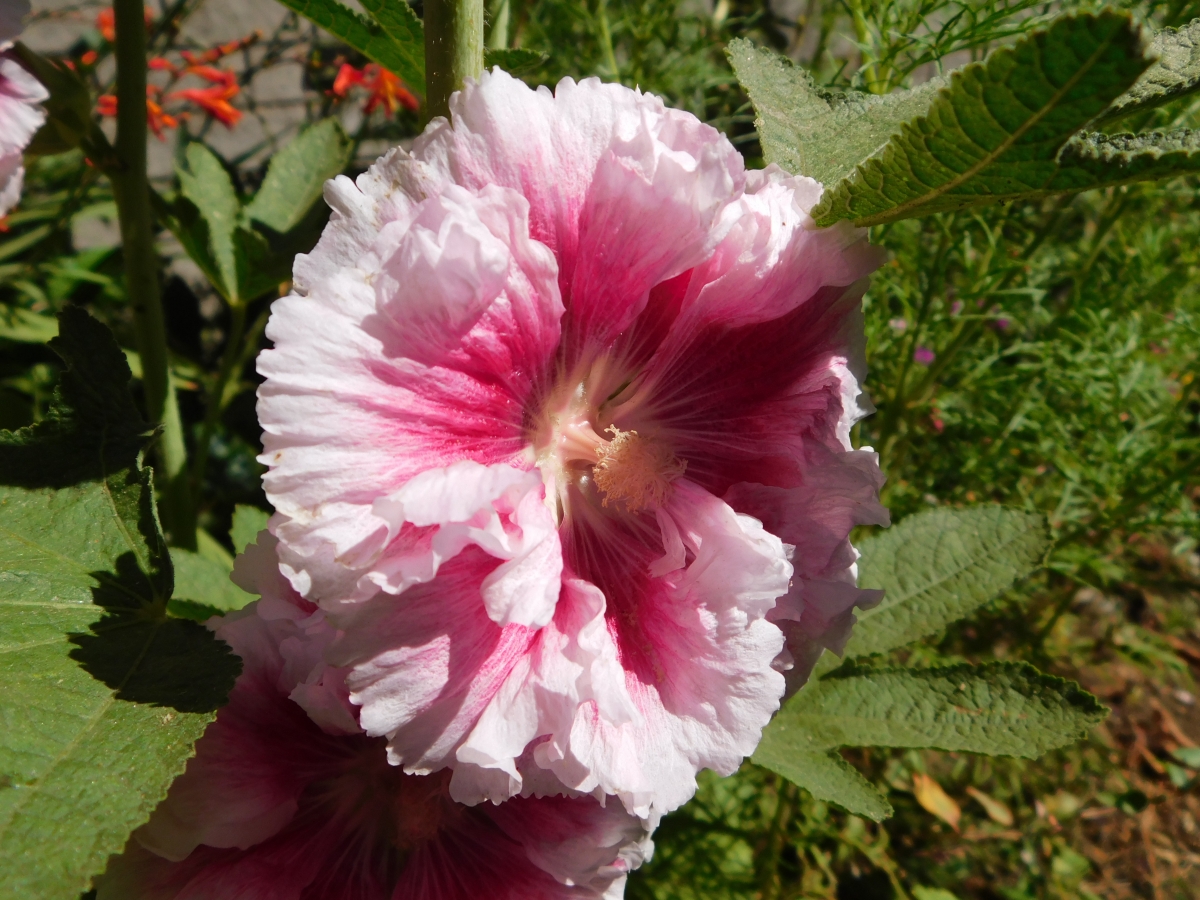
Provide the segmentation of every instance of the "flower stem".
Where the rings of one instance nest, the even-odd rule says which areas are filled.
[[[244,362],[242,349],[246,319],[246,308],[244,303],[231,304],[231,322],[217,377],[208,395],[206,415],[195,450],[191,474],[191,488],[194,501],[198,504],[203,487],[210,445],[218,423],[227,403],[227,394],[231,378],[240,373],[239,363]]]
[[[429,118],[449,115],[449,99],[451,94],[461,87],[466,78],[478,79],[483,68],[484,30],[484,0],[426,0],[424,8],[424,23],[427,97],[426,114]]]
[[[188,488],[186,450],[180,413],[170,378],[165,326],[159,286],[158,263],[147,176],[146,73],[146,33],[142,0],[114,0],[118,99],[116,149],[118,164],[110,173],[118,212],[127,289],[142,366],[142,380],[148,419],[161,429],[157,447],[162,519],[174,545],[192,549],[196,548],[195,515]]]
[[[597,7],[597,21],[600,33],[599,38],[606,65],[609,69],[613,80],[620,80],[620,71],[615,56],[610,27],[607,15],[607,0],[598,0]]]

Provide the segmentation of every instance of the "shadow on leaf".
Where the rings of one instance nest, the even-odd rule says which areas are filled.
[[[89,674],[112,689],[120,700],[169,708],[186,713],[213,712],[224,704],[241,667],[240,660],[226,645],[200,624],[182,619],[150,618],[146,609],[115,608],[103,601],[101,589],[96,589],[96,603],[108,606],[110,611],[89,625],[89,633],[72,633],[67,640],[76,647],[69,654]]]

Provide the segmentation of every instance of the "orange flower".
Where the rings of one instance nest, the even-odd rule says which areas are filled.
[[[148,96],[146,101],[147,111],[147,122],[150,129],[161,142],[165,140],[164,129],[178,127],[178,119],[164,111],[158,102],[151,97],[159,91],[153,86],[147,86],[147,92]],[[110,94],[105,94],[98,97],[96,110],[102,117],[116,117],[118,108],[118,99],[116,95]]]
[[[186,50],[181,51],[181,55],[190,66],[197,66],[214,63],[221,59],[255,43],[262,35],[262,31],[256,31],[244,37],[227,42],[208,49],[199,54]]]
[[[116,39],[115,24],[115,14],[113,8],[107,8],[100,11],[96,16],[95,24],[104,39],[110,43],[114,43]]]
[[[167,99],[183,98],[195,104],[229,128],[237,124],[243,114],[228,102],[241,93],[234,72],[217,69],[209,65],[188,66],[187,73],[194,74],[212,83],[214,87],[188,89],[171,93]]]
[[[418,110],[419,103],[415,96],[408,91],[401,79],[389,71],[375,64],[369,64],[360,70],[344,62],[340,68],[330,93],[340,98],[345,98],[354,85],[363,85],[369,92],[369,96],[363,108],[367,116],[382,106],[387,117],[393,117],[401,105],[410,110]]]
[[[179,125],[177,118],[165,112],[157,102],[147,98],[147,115],[149,127],[160,141],[165,141],[164,128],[175,128]]]

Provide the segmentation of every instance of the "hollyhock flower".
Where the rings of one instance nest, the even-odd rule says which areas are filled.
[[[388,764],[383,740],[362,735],[336,679],[320,680],[326,669],[319,656],[333,633],[323,613],[294,594],[280,578],[268,539],[239,560],[235,579],[264,597],[246,609],[209,624],[243,659],[243,669],[226,705],[197,744],[196,754],[159,807],[97,882],[98,900],[324,900],[591,900],[621,898],[626,876],[653,848],[642,823],[613,803],[605,807],[590,797],[524,796],[496,806],[463,807],[449,799],[446,775],[411,776]]]
[[[876,498],[881,478],[873,452],[851,450],[848,430],[865,413],[860,298],[879,255],[851,225],[818,230],[807,213],[821,196],[819,183],[778,170],[745,172],[740,155],[720,133],[652,96],[592,79],[534,91],[497,69],[452,98],[453,123],[436,119],[408,152],[394,149],[354,183],[342,177],[326,185],[333,217],[315,251],[296,260],[293,294],[276,302],[267,331],[275,346],[261,357],[260,419],[282,572],[344,632],[329,650],[329,662],[345,669],[366,732],[388,736],[391,759],[412,773],[454,768],[451,794],[468,803],[522,791],[525,759],[576,791],[619,795],[630,811],[654,817],[688,800],[701,767],[729,774],[752,752],[785,689],[784,669],[799,683],[823,647],[840,647],[857,606],[879,597],[855,586],[854,525],[887,520]]]
[[[28,0],[0,0],[0,219],[19,202],[24,178],[23,153],[35,134],[45,121],[45,113],[40,104],[50,96],[43,85],[19,63],[8,50],[22,29],[22,19],[30,10]]]

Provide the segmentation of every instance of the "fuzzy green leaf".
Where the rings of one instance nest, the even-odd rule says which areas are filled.
[[[806,684],[783,708],[766,729],[752,760],[785,776],[817,797],[878,821],[891,813],[882,795],[833,751],[842,746],[871,746],[937,749],[1034,758],[1049,750],[1075,741],[1106,716],[1107,710],[1074,683],[1044,674],[1024,663],[995,663],[981,666],[962,665],[927,669],[877,669],[848,666]]]
[[[0,432],[0,675],[6,687],[0,698],[0,881],[7,896],[73,900],[165,794],[236,677],[238,661],[201,626],[164,615],[172,587],[172,571],[155,512],[150,471],[139,466],[139,454],[147,434],[128,393],[129,368],[107,329],[79,308],[69,307],[60,318],[60,336],[49,343],[67,364],[53,408],[42,424],[14,433]]]
[[[236,553],[241,554],[248,545],[255,542],[259,533],[266,528],[270,517],[268,513],[256,507],[245,505],[236,505],[234,512],[230,533],[230,537]]]
[[[272,158],[261,187],[245,210],[247,216],[280,234],[285,234],[300,224],[313,206],[321,197],[325,182],[341,173],[349,162],[353,148],[351,140],[336,119],[325,119],[300,133]]]
[[[859,583],[866,587],[885,589],[885,598],[877,607],[856,613],[858,620],[844,654],[848,657],[884,652],[938,631],[1001,594],[1016,581],[1041,566],[1049,545],[1048,530],[1043,516],[995,506],[983,506],[958,510],[933,510],[910,517],[860,544]]]
[[[1101,117],[1100,122],[1110,122],[1136,112],[1157,107],[1200,90],[1200,18],[1180,28],[1167,28],[1155,35],[1150,46],[1150,53],[1158,58],[1158,62],[1145,71],[1135,84],[1117,99]]]
[[[783,740],[763,740],[752,757],[753,762],[779,774],[808,791],[816,799],[834,803],[852,813],[879,822],[891,816],[894,810],[885,795],[848,762],[835,750],[811,750],[790,746]]]
[[[178,219],[188,225],[188,240],[180,239],[185,248],[225,298],[233,302],[238,299],[239,263],[234,235],[241,219],[241,204],[231,178],[218,157],[200,142],[188,144],[184,165],[176,166],[181,196],[198,211],[204,227],[198,229],[196,219],[181,210],[177,215]]]
[[[491,68],[497,66],[513,75],[518,75],[535,69],[549,58],[548,54],[523,48],[507,48],[503,49],[486,49],[485,54],[485,68]]]
[[[806,175],[828,185],[835,184],[851,173],[855,167],[877,153],[900,129],[901,125],[927,112],[938,90],[949,82],[944,78],[936,78],[912,90],[901,90],[885,95],[830,91],[817,86],[808,72],[785,57],[767,49],[757,48],[747,39],[735,39],[726,50],[739,81],[754,104],[757,129],[765,160],[794,173]]]
[[[1200,171],[1200,131],[1179,129],[1168,132],[1154,132],[1135,135],[1107,135],[1100,133],[1089,133],[1074,138],[1064,149],[1059,161],[1059,170],[1049,187],[1049,192],[1073,191],[1118,185],[1138,181],[1163,179]]]
[[[195,602],[225,612],[240,609],[256,598],[248,594],[230,580],[230,569],[200,554],[177,548],[171,548],[171,554],[175,575],[174,598]]]
[[[821,226],[846,218],[862,227],[918,216],[1043,194],[1058,173],[1057,154],[1072,136],[1100,114],[1150,66],[1141,31],[1126,13],[1107,10],[1098,13],[1067,16],[992,54],[986,60],[953,73],[949,87],[935,98],[927,114],[903,125],[882,150],[825,193],[812,215]]]
[[[404,69],[389,68],[420,96],[424,97],[424,85],[425,71],[423,23],[405,0],[361,0],[363,7],[394,43],[397,55],[403,57],[406,62]]]
[[[381,21],[369,20],[336,0],[280,0],[284,5],[303,16],[329,33],[403,79],[408,87],[420,96],[424,97],[424,56],[423,31],[416,31],[417,39],[399,38],[408,24],[405,11],[390,8],[403,4],[405,0],[369,0],[362,5]],[[407,15],[415,19],[415,15],[408,11]]]
[[[1081,738],[1108,713],[1104,707],[1076,684],[1042,673],[1025,663],[992,663],[978,666],[962,665],[924,669],[845,667],[810,683],[786,704],[767,731],[773,743],[785,740],[811,750],[848,746],[926,748],[1032,758]]]

